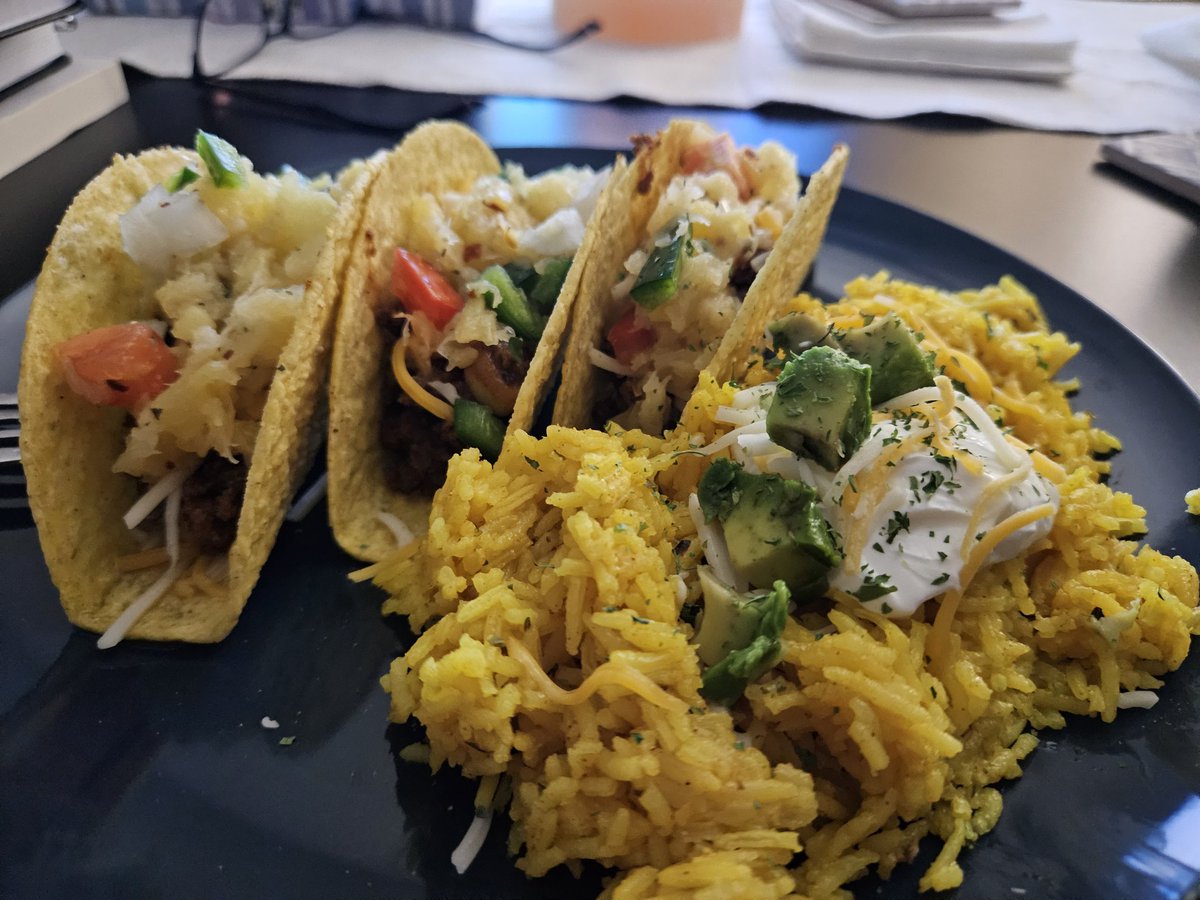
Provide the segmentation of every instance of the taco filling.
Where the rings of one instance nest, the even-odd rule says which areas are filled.
[[[105,631],[99,646],[113,646],[193,561],[211,558],[205,570],[215,583],[224,580],[224,556],[233,542],[264,408],[283,350],[304,310],[306,287],[338,207],[340,187],[326,176],[312,181],[287,168],[279,175],[261,175],[225,141],[199,131],[195,143],[202,165],[186,165],[164,183],[155,186],[119,218],[123,251],[140,270],[155,313],[148,320],[105,326],[57,343],[54,354],[71,390],[91,403],[127,409],[128,429],[124,449],[111,468],[139,479],[145,488],[118,526],[130,529],[143,549],[117,560],[122,572],[165,565],[165,572]]]
[[[427,193],[417,198],[410,213],[412,226],[406,246],[394,248],[389,289],[375,301],[375,321],[386,337],[384,400],[380,429],[388,488],[405,494],[430,496],[443,484],[448,458],[465,447],[477,447],[486,458],[496,459],[520,388],[609,172],[568,166],[527,178],[521,167],[510,163],[498,174],[479,177],[468,192]]]
[[[796,208],[800,190],[794,157],[778,143],[767,142],[757,149],[737,148],[728,134],[717,135],[697,125],[680,154],[678,171],[662,192],[642,234],[639,245],[625,260],[621,280],[615,285],[601,347],[589,350],[590,362],[615,376],[600,401],[602,417],[614,419],[623,426],[657,434],[674,424],[701,371],[711,359],[769,253]]]

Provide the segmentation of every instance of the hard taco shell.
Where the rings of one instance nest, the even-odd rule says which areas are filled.
[[[474,131],[455,122],[429,122],[412,131],[387,158],[368,198],[346,278],[345,299],[339,316],[330,383],[330,424],[328,444],[329,516],[336,540],[345,551],[362,560],[376,561],[397,547],[395,534],[379,519],[380,512],[395,516],[416,535],[425,532],[432,498],[393,492],[386,484],[380,430],[385,372],[384,355],[389,347],[375,322],[374,307],[378,298],[389,289],[394,248],[406,246],[412,229],[410,207],[422,195],[468,191],[479,177],[500,172],[500,159]],[[563,343],[587,261],[597,243],[596,217],[602,215],[609,193],[605,187],[519,391],[507,433],[531,428],[562,357]]]
[[[603,236],[584,271],[576,315],[566,347],[563,376],[554,409],[553,423],[571,427],[603,426],[594,416],[600,372],[589,359],[589,349],[601,347],[605,325],[611,321],[615,304],[611,291],[622,275],[624,262],[640,243],[642,234],[669,183],[682,170],[682,156],[694,133],[707,127],[692,120],[675,120],[652,139],[642,141],[634,160],[619,180],[613,178],[611,198],[597,229]],[[766,325],[773,319],[807,276],[820,246],[849,155],[841,144],[814,177],[749,290],[707,368],[720,382],[732,377],[738,361],[744,362]]]
[[[156,184],[162,183],[186,164],[198,169],[203,164],[192,151],[165,148],[117,158],[78,194],[59,225],[38,280],[27,326],[20,373],[21,449],[30,501],[46,561],[70,622],[100,633],[162,573],[160,568],[124,573],[118,569],[117,558],[139,549],[121,519],[138,495],[137,479],[111,470],[122,449],[127,428],[125,410],[91,405],[69,390],[52,350],[60,341],[98,327],[154,317],[153,301],[145,295],[143,273],[123,250],[119,218]],[[365,164],[348,173],[345,196],[329,227],[328,238],[306,287],[303,312],[282,355],[268,394],[249,470],[235,538],[228,552],[227,576],[207,557],[200,557],[130,629],[128,637],[207,643],[222,640],[235,625],[271,549],[295,486],[311,461],[321,425],[313,420],[321,403],[340,282],[374,167]]]

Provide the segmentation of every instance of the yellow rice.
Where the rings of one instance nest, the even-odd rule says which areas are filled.
[[[1063,727],[1065,713],[1115,718],[1121,691],[1152,689],[1183,660],[1199,627],[1196,572],[1189,563],[1122,539],[1145,531],[1144,509],[1099,481],[1108,464],[1095,456],[1120,446],[1066,401],[1073,384],[1053,380],[1078,347],[1048,328],[1036,300],[1014,281],[957,296],[878,277],[850,283],[845,301],[828,307],[801,295],[792,308],[840,325],[894,309],[923,335],[942,367],[1016,434],[1051,460],[1063,501],[1050,536],[1020,557],[982,571],[937,627],[937,601],[909,620],[891,621],[847,600],[824,616],[788,621],[781,664],[749,688],[735,714],[707,709],[699,696],[700,667],[679,614],[683,601],[699,597],[693,579],[678,583],[700,560],[686,501],[707,461],[687,451],[726,430],[711,415],[734,391],[704,378],[676,433],[663,439],[552,428],[541,441],[518,432],[494,467],[469,450],[454,459],[434,505],[427,537],[365,572],[390,594],[384,612],[403,614],[423,633],[385,678],[396,722],[415,716],[426,726],[432,768],[448,762],[472,777],[506,775],[512,784],[510,848],[531,877],[588,858],[624,870],[605,890],[613,898],[832,896],[873,867],[886,878],[927,833],[940,837],[943,849],[920,882],[923,889],[946,890],[962,883],[957,854],[994,826],[1002,809],[996,782],[1015,777],[1038,741],[1031,729]],[[746,360],[745,381],[768,378],[760,353]]]

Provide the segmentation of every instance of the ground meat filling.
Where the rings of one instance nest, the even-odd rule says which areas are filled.
[[[373,307],[373,313],[377,327],[393,341],[401,337],[407,321],[408,315],[401,302],[390,293],[385,293],[377,299]]]
[[[387,485],[391,490],[406,494],[431,497],[444,482],[449,459],[462,448],[451,423],[440,420],[402,396],[392,402],[385,403],[381,417],[380,438],[384,451],[384,474]]]
[[[211,450],[183,484],[181,503],[181,532],[204,553],[218,553],[226,551],[234,541],[246,484],[248,466],[240,458],[233,462]]]
[[[500,417],[506,418],[512,414],[517,396],[528,371],[528,361],[511,347],[506,345],[485,346],[481,344],[474,344],[480,353],[477,360],[463,372],[469,398],[487,406]]]

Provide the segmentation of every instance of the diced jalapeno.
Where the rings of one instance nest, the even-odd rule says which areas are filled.
[[[164,185],[169,192],[173,193],[194,182],[201,176],[190,166],[185,165],[177,172],[166,181]]]
[[[536,281],[537,275],[533,267],[520,262],[513,262],[502,266],[517,287],[527,291]]]
[[[538,309],[544,313],[549,313],[556,302],[560,293],[572,263],[572,257],[553,259],[544,263],[542,272],[536,283],[530,291],[529,296],[531,300]]]
[[[461,398],[454,403],[454,418],[453,423],[455,434],[465,446],[478,448],[485,459],[495,462],[500,453],[506,428],[505,424],[484,405]]]
[[[195,149],[205,164],[213,183],[220,188],[241,186],[244,180],[240,165],[238,152],[230,143],[214,135],[198,130],[195,137]]]
[[[514,329],[518,335],[528,340],[536,342],[540,338],[546,321],[534,310],[524,292],[514,284],[508,272],[502,266],[494,265],[485,270],[481,277],[496,288],[500,295],[499,304],[495,307],[497,316],[500,320]]]
[[[639,273],[631,292],[632,298],[645,309],[654,310],[670,299],[677,293],[684,258],[690,238],[690,225],[688,230],[663,246],[656,247],[646,261]]]

